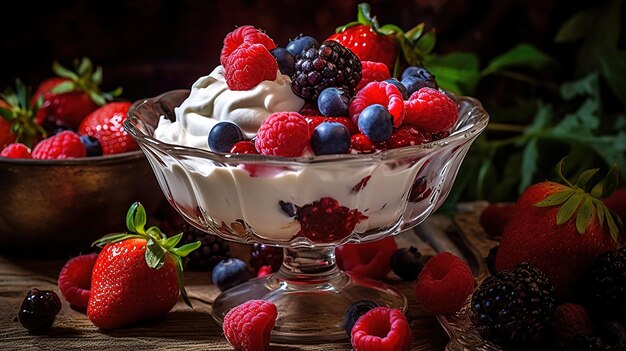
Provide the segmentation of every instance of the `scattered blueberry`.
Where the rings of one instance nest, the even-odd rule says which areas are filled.
[[[295,58],[287,49],[278,47],[271,50],[270,52],[274,57],[277,61],[280,72],[285,75],[292,77],[295,72]]]
[[[385,107],[379,104],[374,104],[365,108],[360,114],[358,118],[358,129],[364,134],[373,142],[384,142],[393,134],[393,118],[392,116]]]
[[[80,141],[82,142],[86,149],[87,154],[86,154],[88,157],[99,156],[103,155],[103,152],[102,147],[98,140],[94,137],[87,135],[80,135]]]
[[[317,102],[320,113],[325,116],[330,117],[335,117],[348,116],[348,109],[350,101],[350,97],[344,89],[334,87],[330,87],[323,90],[320,94]]]
[[[314,38],[309,36],[305,36],[301,34],[296,37],[296,38],[292,40],[287,44],[285,48],[292,54],[294,58],[296,58],[311,47],[319,47],[319,42]]]
[[[392,84],[397,87],[401,94],[402,94],[403,100],[408,100],[409,96],[407,88],[399,81],[395,78],[393,78],[385,80],[385,82]]]
[[[422,67],[412,66],[406,68],[402,75],[401,82],[406,88],[408,92],[409,97],[415,92],[424,87],[429,87],[434,89],[438,89],[438,87],[434,76],[429,71]]]
[[[423,263],[421,259],[421,255],[415,246],[408,249],[404,248],[399,249],[392,255],[390,264],[394,273],[404,280],[411,281],[417,279],[423,267]]]
[[[349,307],[344,315],[344,327],[346,332],[348,336],[351,336],[352,329],[359,318],[370,310],[379,306],[378,304],[372,301],[366,300],[360,300],[349,306]]]
[[[249,280],[249,272],[246,263],[239,259],[235,258],[228,258],[230,259],[223,260],[214,267],[212,273],[212,282],[222,291],[224,291]]]
[[[350,134],[347,128],[342,124],[338,122],[323,122],[316,127],[312,133],[310,142],[313,150],[316,155],[338,154],[342,154],[347,152],[350,146]]]
[[[40,290],[33,287],[28,293],[21,305],[18,315],[19,322],[30,332],[34,334],[42,333],[51,328],[56,316],[61,309],[61,302],[58,296],[54,291],[48,290]]]
[[[223,121],[216,124],[209,133],[208,138],[208,145],[211,150],[215,152],[228,153],[237,142],[245,140],[242,132],[238,126],[231,122]]]

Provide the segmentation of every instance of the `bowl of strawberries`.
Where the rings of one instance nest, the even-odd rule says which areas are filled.
[[[130,204],[139,200],[154,207],[162,198],[147,161],[132,138],[124,131],[123,126],[130,103],[117,99],[121,92],[119,88],[109,93],[100,91],[99,86],[102,79],[101,67],[95,68],[87,58],[78,63],[75,73],[55,63],[52,68],[58,76],[41,82],[34,94],[18,79],[15,89],[7,89],[0,97],[0,177],[3,199],[0,209],[0,235],[3,253],[17,252],[21,254],[51,256],[62,255],[89,244],[103,234],[122,229],[125,224],[119,221]]]

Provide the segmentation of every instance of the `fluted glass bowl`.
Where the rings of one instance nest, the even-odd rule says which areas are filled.
[[[244,154],[220,154],[204,150],[165,143],[152,137],[161,115],[175,121],[174,109],[189,95],[189,90],[177,90],[164,93],[158,97],[137,101],[131,106],[125,128],[136,140],[150,162],[159,184],[169,202],[195,227],[229,240],[248,243],[258,242],[285,248],[283,267],[276,273],[268,277],[256,279],[223,292],[213,304],[213,316],[219,323],[231,307],[250,299],[265,299],[275,303],[279,311],[279,317],[272,335],[273,341],[323,342],[345,338],[342,319],[346,308],[356,300],[366,299],[395,308],[406,309],[406,298],[398,291],[382,283],[361,278],[338,270],[335,262],[334,247],[349,242],[366,242],[396,234],[419,224],[440,206],[449,193],[463,159],[472,143],[487,125],[489,116],[476,99],[458,96],[459,119],[449,137],[426,144],[373,153],[286,158]]]

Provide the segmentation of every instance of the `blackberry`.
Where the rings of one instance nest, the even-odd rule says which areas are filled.
[[[262,266],[270,265],[273,272],[277,272],[280,267],[281,267],[283,259],[283,250],[279,247],[267,246],[263,244],[258,243],[254,243],[251,247],[250,256],[251,254],[250,263],[251,267],[253,268],[255,272],[259,270]]]
[[[599,255],[594,261],[590,269],[586,282],[586,293],[589,303],[595,312],[598,312],[605,317],[613,317],[617,318],[623,322],[626,320],[626,247],[618,250],[612,251]]]
[[[50,329],[57,315],[61,309],[61,302],[58,296],[54,291],[48,290],[40,290],[33,287],[28,293],[21,305],[18,315],[19,322],[31,333],[36,334],[42,333]]]
[[[471,318],[478,331],[485,337],[501,345],[513,345],[534,344],[540,341],[548,327],[555,308],[555,289],[543,272],[527,263],[523,263],[511,270],[503,271],[494,276],[490,276],[481,284],[472,297],[471,306],[472,313]]]
[[[295,73],[292,78],[292,89],[295,94],[308,101],[315,101],[324,89],[330,87],[343,87],[351,96],[362,76],[362,68],[360,60],[354,53],[337,42],[330,40],[322,43],[319,47],[312,47],[303,52],[303,54],[297,58],[295,65]]]
[[[189,254],[186,259],[186,267],[192,270],[207,271],[211,270],[221,261],[230,258],[230,249],[229,244],[220,237],[206,233],[186,223],[185,223],[178,232],[182,231],[184,234],[181,243],[184,244],[199,241],[201,242],[201,246]]]

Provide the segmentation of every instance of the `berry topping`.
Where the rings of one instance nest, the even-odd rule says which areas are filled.
[[[212,270],[212,281],[222,292],[249,280],[249,272],[246,263],[236,258],[229,258],[218,263]]]
[[[309,49],[313,47],[319,47],[319,42],[315,38],[308,36],[304,36],[302,33],[288,43],[285,48],[296,58]]]
[[[96,138],[88,135],[81,135],[80,137],[80,141],[82,142],[86,149],[86,157],[102,156],[103,152],[102,147],[99,142]]]
[[[270,52],[277,62],[279,69],[281,73],[290,77],[295,73],[295,59],[289,51],[284,48],[278,48],[278,47],[271,50]]]
[[[409,248],[403,248],[399,249],[392,255],[390,263],[393,272],[403,279],[403,280],[410,281],[417,279],[423,267],[423,265],[419,251],[414,246]]]
[[[272,302],[261,300],[250,300],[231,309],[224,317],[223,329],[225,336],[228,341],[236,350],[243,351],[254,351],[269,350],[271,332],[273,328],[278,314],[276,306]]]
[[[86,156],[86,150],[80,139],[79,135],[71,131],[65,131],[45,139],[38,143],[34,148],[32,152],[32,159],[59,159],[78,158]]]
[[[393,116],[393,124],[396,128],[400,126],[404,118],[404,103],[402,95],[395,85],[384,82],[372,82],[367,85],[358,92],[351,102],[349,108],[349,113],[354,123],[357,124],[361,112],[366,108],[374,104],[379,104],[385,107],[389,113]]]
[[[274,49],[276,46],[273,40],[262,31],[249,25],[239,27],[226,35],[220,57],[220,63],[225,69],[228,65],[228,61],[232,53],[244,43],[253,44],[259,44],[265,47],[268,51]]]
[[[283,249],[279,247],[268,246],[263,244],[258,243],[254,243],[251,247],[250,257],[250,264],[254,270],[260,270],[262,267],[267,265],[271,266],[273,272],[278,270],[282,264],[283,258]]]
[[[450,253],[442,252],[430,259],[425,265],[420,273],[418,282],[415,289],[417,299],[422,305],[424,309],[434,314],[440,314],[445,315],[454,313],[461,309],[468,297],[472,293],[474,286],[474,278],[472,272],[466,263],[458,257]]]
[[[377,303],[367,300],[359,300],[349,306],[344,315],[344,327],[346,332],[350,337],[354,325],[360,317],[369,311],[374,308],[379,307]]]
[[[381,145],[384,150],[393,149],[408,146],[420,145],[432,141],[432,136],[428,133],[424,132],[413,126],[409,124],[403,124],[393,132],[393,134]]]
[[[358,118],[358,125],[359,131],[372,141],[378,143],[383,142],[390,138],[393,132],[393,117],[383,105],[377,104],[373,104],[361,111]]]
[[[399,81],[395,78],[391,78],[383,81],[385,82],[394,85],[400,92],[403,98],[403,100],[408,100],[409,96],[410,96],[406,87]]]
[[[134,139],[123,129],[123,124],[127,117],[127,114],[131,104],[128,102],[112,102],[99,108],[91,113],[82,121],[78,130],[81,135],[87,135],[97,138],[102,147],[103,154],[108,155],[122,153],[137,150],[138,146]]]
[[[228,153],[233,147],[237,143],[244,140],[244,135],[240,128],[234,123],[227,121],[221,121],[216,124],[211,129],[208,136],[208,145],[211,151],[222,153]]]
[[[32,158],[31,151],[27,146],[21,143],[11,143],[4,148],[0,153],[0,157],[13,158],[17,158],[30,159]]]
[[[458,118],[458,111],[455,102],[443,93],[437,90],[429,88],[423,88],[410,96],[409,100],[405,102],[405,110],[406,112],[405,123],[410,123],[430,133],[437,133],[447,130],[455,124]]]
[[[270,275],[273,271],[271,266],[267,265],[265,266],[263,266],[258,270],[257,277],[258,278],[264,277]]]
[[[309,144],[310,135],[308,123],[300,114],[293,112],[278,112],[272,114],[265,119],[259,129],[255,141],[256,148],[261,154],[288,157],[296,157],[301,156],[304,150]]]
[[[593,332],[593,325],[589,317],[587,309],[583,306],[571,303],[566,303],[556,308],[552,317],[551,326],[552,331],[558,340],[564,343],[569,342],[577,334],[591,335]]]
[[[352,272],[359,275],[375,279],[383,279],[390,271],[390,260],[393,254],[397,250],[397,245],[393,237],[386,237],[380,240],[359,244],[346,244],[337,248],[336,252],[338,264],[343,270]]]
[[[45,332],[50,329],[54,321],[62,306],[59,297],[54,291],[46,290],[40,290],[33,287],[28,293],[21,305],[18,314],[18,318],[23,327],[27,329],[31,333],[36,334]]]
[[[626,318],[626,248],[607,252],[598,256],[593,262],[587,276],[587,281],[585,285],[587,298],[594,310],[603,316],[609,318]]]
[[[234,144],[231,149],[229,153],[238,154],[258,154],[258,150],[257,152],[254,141],[246,140],[244,141],[240,141]]]
[[[357,209],[350,209],[339,204],[338,201],[330,197],[324,197],[319,200],[301,207],[297,209],[297,218],[301,225],[301,230],[299,234],[308,238],[315,242],[331,242],[343,239],[352,233],[356,225],[362,221],[368,218]]]
[[[81,308],[87,308],[90,293],[92,273],[98,254],[94,253],[93,254],[81,255],[68,260],[59,273],[58,286],[61,293],[67,302],[74,306]]]
[[[432,193],[432,187],[428,187],[428,183],[425,176],[418,176],[415,180],[412,186],[411,191],[408,198],[410,202],[414,203],[422,201],[429,197]]]
[[[385,81],[391,78],[389,70],[385,64],[377,62],[367,61],[361,61],[362,69],[362,78],[356,88],[357,92],[371,82],[378,82]]]
[[[399,310],[386,307],[376,307],[364,314],[356,323],[352,329],[351,336],[352,345],[356,351],[404,351],[409,350],[413,339],[410,326],[404,314]]]
[[[364,134],[359,133],[351,135],[350,148],[352,152],[361,153],[370,153],[376,151],[376,145],[368,138]]]
[[[344,117],[327,117],[316,115],[318,116],[305,116],[305,118],[309,124],[309,130],[312,134],[316,127],[322,123],[327,122],[334,122],[339,123],[346,127],[350,134],[352,135],[356,130],[355,126],[352,123],[351,119]]]
[[[272,81],[276,79],[278,68],[278,63],[265,46],[261,44],[254,44],[246,42],[240,46],[229,56],[228,63],[225,67],[225,79],[229,89],[237,91],[249,90],[266,80]]]
[[[401,77],[401,81],[407,90],[409,96],[418,91],[424,87],[428,87],[437,90],[438,88],[434,75],[422,67],[411,66],[406,68],[403,72]]]
[[[350,97],[344,89],[333,87],[323,89],[318,98],[317,105],[321,114],[328,117],[348,117],[348,109],[350,101]]]
[[[343,124],[336,122],[325,122],[317,126],[314,130],[311,136],[311,147],[316,155],[335,154],[342,154],[347,152],[350,146],[350,134],[347,128]]]
[[[295,66],[296,72],[292,78],[292,89],[295,94],[308,101],[315,101],[323,90],[329,87],[346,87],[349,93],[353,92],[358,83],[361,79],[361,61],[350,51],[337,42],[333,41],[326,41],[318,48],[312,47],[305,51],[297,60]]]

